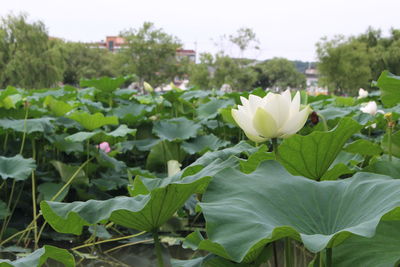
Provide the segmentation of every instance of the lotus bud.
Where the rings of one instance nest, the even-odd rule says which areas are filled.
[[[364,88],[360,88],[358,94],[358,99],[360,99],[368,97],[368,91],[363,89]]]
[[[154,90],[152,86],[148,83],[146,82],[143,83],[144,87],[144,90],[150,93],[152,93]]]
[[[98,147],[100,147],[98,148],[106,153],[109,153],[111,150],[110,146],[108,142],[103,142],[101,143],[100,143]]]
[[[167,162],[168,170],[168,177],[170,177],[181,171],[180,167],[182,166],[178,161],[174,160],[170,160]]]
[[[269,93],[264,98],[254,95],[249,95],[248,99],[241,97],[241,101],[242,105],[238,105],[237,109],[232,109],[232,116],[241,129],[242,128],[248,138],[255,142],[259,143],[272,138],[287,138],[299,131],[305,124],[309,114],[312,110],[308,105],[301,109],[300,102],[300,92],[297,92],[292,100],[290,90],[287,90],[281,94]]]
[[[377,105],[375,101],[370,101],[364,106],[359,109],[364,113],[367,113],[373,116],[374,116],[378,113],[385,113],[381,110],[378,110]]]

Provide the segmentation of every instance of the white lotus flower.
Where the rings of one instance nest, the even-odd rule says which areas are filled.
[[[287,90],[281,94],[268,93],[264,98],[254,95],[250,95],[248,99],[241,97],[241,101],[242,105],[238,105],[237,109],[232,109],[232,115],[236,122],[243,130],[248,138],[258,143],[271,138],[286,138],[298,132],[304,125],[312,108],[308,106],[300,110],[300,94],[298,91],[292,101],[291,95],[289,90]]]
[[[375,101],[369,101],[366,105],[360,108],[360,110],[364,113],[368,113],[373,116],[377,115],[375,114],[378,113],[384,113],[384,111],[380,110],[378,110],[377,105]]]
[[[358,99],[360,99],[368,97],[368,91],[363,89],[364,88],[360,88],[358,94]]]
[[[170,177],[181,171],[180,167],[183,166],[176,160],[170,160],[167,162],[168,172],[168,177]]]

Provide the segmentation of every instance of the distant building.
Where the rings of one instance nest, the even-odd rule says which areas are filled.
[[[196,62],[196,52],[194,50],[178,49],[177,48],[176,55],[177,59],[179,60],[184,58],[188,58],[191,62]]]
[[[121,50],[126,44],[125,40],[123,37],[117,36],[107,36],[105,41],[103,40],[99,42],[89,44],[91,48],[100,48],[109,50],[111,52],[117,52]]]
[[[88,44],[93,48],[101,48],[109,50],[109,51],[114,53],[119,51],[124,48],[123,47],[127,45],[127,44],[124,38],[120,36],[107,36],[105,41],[103,40],[99,42]],[[190,61],[195,62],[196,60],[196,52],[193,50],[189,50],[181,48],[176,50],[176,56],[178,60],[187,57]]]
[[[318,85],[318,76],[319,74],[317,69],[315,68],[307,68],[305,71],[306,79],[306,83],[307,87],[316,86]]]

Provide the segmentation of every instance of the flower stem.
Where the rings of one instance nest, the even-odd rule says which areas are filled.
[[[293,266],[292,261],[292,256],[291,241],[289,237],[286,237],[284,241],[285,243],[285,248],[284,252],[285,256],[285,267],[291,267]]]
[[[275,153],[276,160],[280,159],[279,158],[278,145],[277,138],[272,138],[271,140],[274,153]]]
[[[332,259],[332,248],[326,248],[326,267],[331,267],[333,266],[332,262],[333,264]]]
[[[388,139],[388,149],[389,161],[392,161],[392,127],[390,126],[389,125],[387,129]]]
[[[158,234],[158,229],[155,229],[153,232],[153,237],[155,246],[155,250],[157,258],[158,263],[158,267],[163,267],[164,265],[163,259],[162,256],[162,250],[161,245]]]

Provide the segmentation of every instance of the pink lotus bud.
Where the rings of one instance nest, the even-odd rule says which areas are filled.
[[[99,144],[99,149],[103,150],[105,153],[109,153],[111,150],[110,146],[108,142],[103,142]]]

